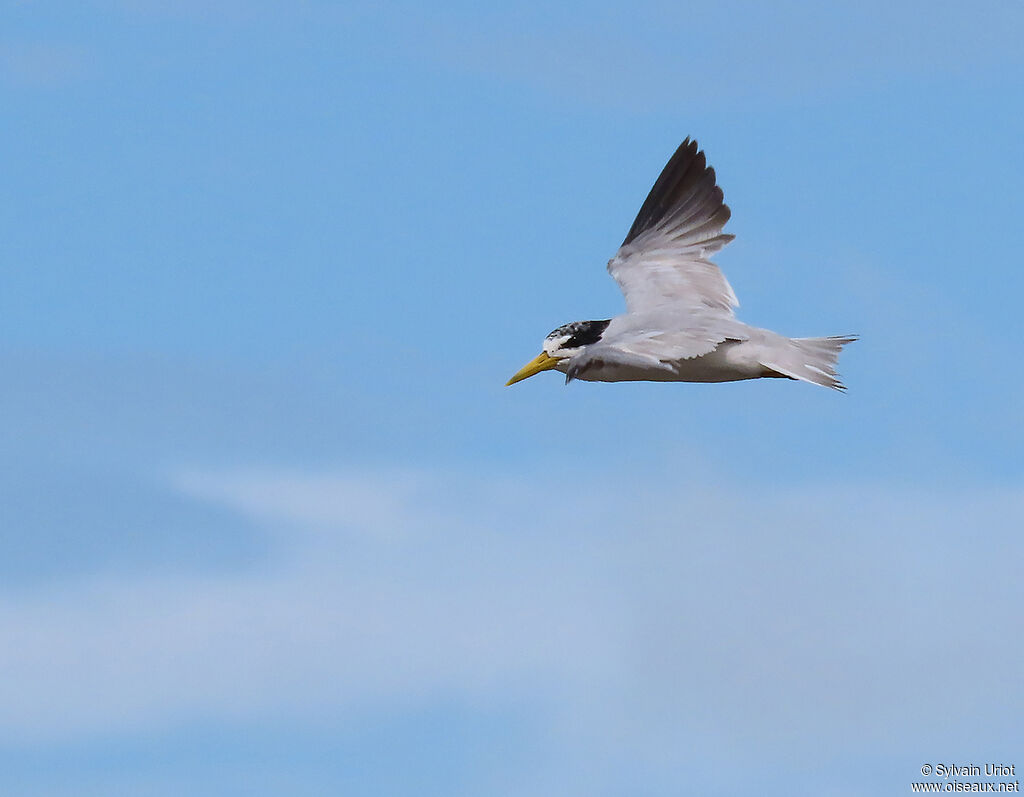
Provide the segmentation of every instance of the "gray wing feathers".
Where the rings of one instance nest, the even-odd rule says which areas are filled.
[[[566,372],[566,384],[579,377],[592,369],[614,364],[632,367],[637,366],[660,369],[670,372],[672,368],[671,364],[663,361],[655,355],[638,351],[633,349],[616,346],[603,346],[599,344],[588,347],[586,352],[572,359]]]
[[[712,308],[730,313],[738,303],[730,285],[721,272],[708,258],[735,237],[721,232],[731,214],[721,189],[716,185],[714,170],[707,166],[704,153],[698,150],[696,142],[686,139],[662,172],[644,203],[616,256],[609,262],[608,269],[624,293],[629,311],[636,312],[666,304],[682,303],[692,307]]]

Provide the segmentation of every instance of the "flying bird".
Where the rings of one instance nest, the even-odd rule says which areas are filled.
[[[687,138],[674,153],[652,188],[616,255],[608,262],[608,270],[625,296],[626,313],[610,319],[571,322],[554,330],[544,340],[542,353],[517,372],[506,384],[510,385],[546,370],[564,372],[567,384],[574,379],[593,381],[723,382],[763,378],[790,378],[845,391],[835,369],[841,347],[856,340],[855,336],[792,338],[744,324],[733,315],[738,302],[729,282],[709,257],[735,238],[721,231],[732,214],[698,143]]]

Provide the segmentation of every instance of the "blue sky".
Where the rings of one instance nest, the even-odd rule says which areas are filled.
[[[15,2],[0,4],[0,435],[0,792],[24,795],[869,795],[905,793],[923,762],[1024,764],[1022,646],[1024,486],[1024,373],[1018,365],[1024,69],[1024,9],[1013,3],[712,4],[646,3],[541,5],[114,0],[70,4]],[[687,134],[702,142],[732,208],[735,241],[717,257],[739,296],[741,319],[796,336],[860,333],[840,362],[849,395],[777,380],[719,385],[563,384],[554,374],[503,387],[556,325],[619,313],[622,300],[604,268],[665,160]]]

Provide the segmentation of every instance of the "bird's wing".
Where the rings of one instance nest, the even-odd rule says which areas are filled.
[[[621,316],[612,321],[612,325],[597,343],[585,347],[581,353],[570,360],[567,372],[567,382],[591,369],[607,365],[615,365],[672,371],[679,361],[700,357],[713,351],[726,339],[743,340],[748,338],[749,327],[730,317],[726,318],[717,313],[701,311],[673,312],[683,308],[674,308],[655,313]]]
[[[721,189],[716,184],[714,170],[707,166],[704,151],[699,151],[697,143],[687,138],[669,160],[642,206],[621,247],[607,266],[623,293],[629,313],[637,313],[668,305],[679,305],[731,315],[738,302],[728,281],[709,257],[735,237],[721,232],[731,215]]]

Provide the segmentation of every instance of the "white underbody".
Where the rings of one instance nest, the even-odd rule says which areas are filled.
[[[712,351],[704,355],[668,361],[662,364],[605,362],[582,373],[577,378],[584,381],[616,382],[627,381],[690,382],[708,383],[746,380],[781,375],[768,368],[762,363],[766,342],[761,335],[756,335],[760,340],[728,340],[721,343]],[[564,374],[568,369],[570,361],[566,360],[556,368]],[[765,331],[751,329],[752,333]],[[787,340],[769,332],[774,337]]]
[[[843,390],[834,367],[842,346],[852,341],[852,337],[789,338],[768,330],[749,326],[728,315],[716,313],[673,311],[669,313],[621,316],[611,320],[601,337],[594,344],[581,346],[564,356],[555,367],[570,379],[608,382],[639,381],[708,383],[786,377]],[[565,349],[559,347],[559,338],[545,340],[546,353],[556,359]]]

